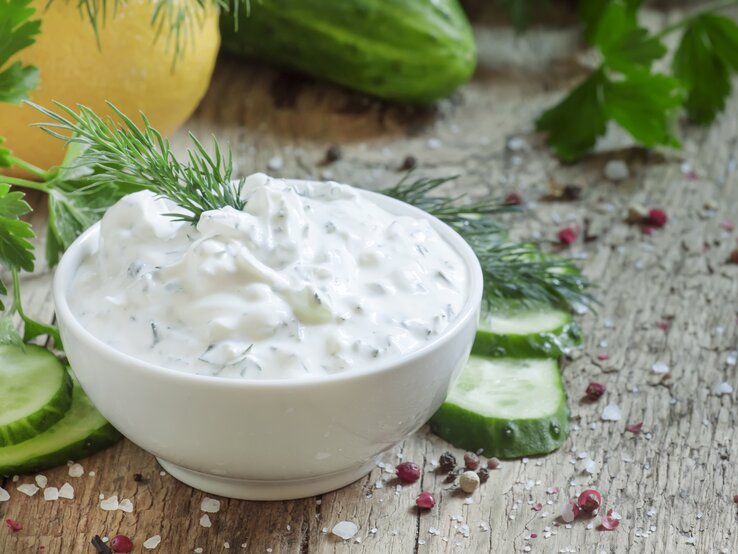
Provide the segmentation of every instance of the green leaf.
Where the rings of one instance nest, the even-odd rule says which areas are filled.
[[[36,67],[30,66],[23,66],[21,62],[16,62],[0,73],[0,102],[18,104],[24,100],[28,99],[28,91],[37,88],[39,81],[39,73]]]
[[[537,129],[548,133],[548,143],[560,158],[567,161],[573,161],[581,157],[595,145],[597,138],[605,133],[607,126],[607,116],[604,109],[604,90],[607,80],[602,70],[597,70],[575,88],[559,103],[546,111],[537,119],[536,124]]]
[[[35,13],[35,9],[32,5],[32,0],[0,0],[0,70],[9,61],[11,57],[23,49],[33,44],[41,26],[41,20],[30,20]],[[0,71],[0,102],[17,103],[27,98],[27,92],[38,85],[38,72],[36,67],[25,65],[17,61],[7,68]]]
[[[48,193],[49,221],[47,236],[47,247],[46,254],[49,265],[53,267],[57,263],[61,253],[69,247],[75,239],[104,215],[105,211],[121,197],[120,191],[112,183],[105,184],[87,183],[83,180],[78,181],[58,182],[53,184]]]
[[[665,75],[653,75],[642,73],[629,76],[625,81],[609,82],[605,89],[605,109],[609,117],[630,133],[636,141],[648,147],[659,145],[679,146],[679,142],[673,130],[677,109],[681,106],[683,99],[682,89],[678,81]]]
[[[584,25],[584,34],[587,41],[591,43],[593,42],[601,21],[608,7],[614,3],[623,3],[626,7],[626,12],[630,21],[634,27],[637,21],[637,12],[641,4],[641,0],[626,0],[622,1],[604,0],[579,0],[578,5],[578,9],[580,17]]]
[[[32,272],[34,265],[33,245],[29,240],[34,238],[34,234],[30,224],[18,218],[31,211],[30,207],[23,199],[24,195],[20,192],[10,192],[10,186],[0,184],[0,264],[10,269],[21,269]]]
[[[4,311],[5,310],[5,306],[3,298],[7,295],[7,288],[2,279],[1,277],[0,279],[0,311]]]
[[[80,157],[88,147],[79,143],[69,143],[62,165],[53,179],[47,182],[48,202],[48,222],[46,240],[46,258],[51,268],[57,264],[61,255],[79,235],[101,218],[107,209],[130,191],[128,187],[109,182],[101,183],[95,181],[95,172],[93,168],[83,163]]]
[[[725,17],[707,13],[696,17],[688,24],[675,54],[672,64],[674,75],[685,83],[688,93],[685,105],[690,118],[701,124],[708,124],[724,109],[726,100],[732,91],[731,71],[738,71],[738,24]]]
[[[594,42],[601,51],[608,69],[626,74],[650,69],[652,62],[664,56],[667,50],[663,43],[646,29],[638,26],[634,11],[623,1],[618,0],[607,3],[597,27]]]

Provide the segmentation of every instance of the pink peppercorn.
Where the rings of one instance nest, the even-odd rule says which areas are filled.
[[[597,490],[591,489],[587,489],[580,494],[577,501],[578,505],[583,512],[591,514],[599,510],[602,500],[601,494]]]
[[[110,540],[110,545],[113,551],[117,553],[127,553],[132,552],[134,546],[132,540],[128,537],[124,535],[117,535]]]
[[[643,422],[642,421],[640,422],[626,425],[625,430],[634,434],[639,434],[641,431],[643,426]]]
[[[506,195],[504,202],[507,205],[519,205],[523,204],[522,196],[516,192],[511,192]]]
[[[591,401],[595,401],[599,399],[603,395],[606,390],[605,385],[595,382],[591,382],[587,387],[585,393],[587,399]]]
[[[573,244],[576,240],[578,234],[576,230],[571,227],[567,227],[560,230],[559,231],[557,236],[560,243],[567,245]]]
[[[17,532],[23,529],[22,525],[17,521],[13,519],[9,518],[8,517],[5,521],[8,526],[11,530],[13,532]]]
[[[418,496],[416,500],[416,506],[423,509],[431,509],[435,506],[436,502],[434,497],[431,492],[426,491],[422,491]]]
[[[650,209],[648,213],[648,218],[649,224],[655,227],[659,228],[664,226],[668,221],[668,217],[665,211],[661,209]]]
[[[419,480],[421,475],[421,471],[419,466],[412,462],[404,462],[396,466],[396,472],[397,476],[401,481],[409,483],[413,483]]]

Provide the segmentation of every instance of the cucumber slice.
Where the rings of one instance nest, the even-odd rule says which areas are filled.
[[[557,361],[549,359],[519,359],[489,358],[472,355],[445,402],[430,421],[432,431],[457,447],[473,451],[483,449],[484,455],[505,458],[513,458],[547,453],[559,448],[567,438],[569,430],[569,411]]]
[[[72,401],[72,382],[70,376],[56,357],[47,350],[36,346],[28,345],[23,348],[13,345],[0,345],[0,447],[7,446],[23,442],[46,430],[59,421],[70,408]]]
[[[474,354],[498,357],[520,357],[525,358],[550,357],[557,358],[568,353],[582,342],[579,326],[568,312],[546,306],[499,310],[483,313],[472,350]]]
[[[42,433],[21,443],[0,448],[0,475],[34,472],[64,464],[69,460],[78,460],[115,443],[121,438],[120,433],[107,422],[94,406],[76,380],[73,379],[72,403],[70,409],[60,421]]]

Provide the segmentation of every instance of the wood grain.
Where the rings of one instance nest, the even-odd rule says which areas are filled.
[[[299,554],[334,552],[525,552],[604,552],[608,553],[738,552],[736,505],[732,498],[738,491],[735,394],[714,396],[712,387],[724,381],[738,387],[738,367],[726,364],[727,353],[738,348],[738,266],[724,263],[737,237],[719,226],[721,219],[738,219],[738,181],[735,156],[738,139],[738,105],[733,97],[725,114],[708,131],[683,127],[684,151],[659,155],[626,148],[600,153],[575,166],[561,167],[529,133],[534,116],[558,97],[575,75],[573,31],[563,27],[527,34],[510,47],[510,35],[479,27],[480,68],[474,81],[440,105],[423,109],[392,106],[323,84],[228,59],[221,60],[210,92],[186,128],[203,137],[211,133],[232,143],[239,173],[246,174],[282,164],[276,175],[334,179],[372,188],[395,183],[405,155],[417,158],[422,175],[461,174],[455,189],[478,195],[520,191],[531,204],[531,211],[511,221],[515,235],[552,238],[563,225],[586,226],[592,240],[575,244],[570,251],[598,285],[599,312],[582,317],[586,346],[567,363],[564,375],[570,398],[574,431],[562,450],[544,458],[505,462],[467,503],[430,465],[449,445],[423,430],[383,456],[384,463],[412,460],[424,465],[422,483],[400,488],[380,467],[357,483],[322,497],[289,502],[255,503],[223,499],[209,529],[199,525],[203,495],[162,474],[152,457],[127,441],[81,462],[90,474],[74,480],[63,467],[45,473],[54,487],[69,481],[76,489],[75,499],[45,502],[40,494],[28,499],[15,489],[33,476],[4,481],[12,500],[0,504],[0,516],[18,519],[25,528],[16,534],[0,529],[1,553],[88,553],[93,535],[128,534],[139,547],[148,536],[162,535],[161,553],[245,551]],[[588,520],[556,526],[562,503],[589,486],[624,517],[618,530],[608,532],[588,527]],[[633,203],[664,208],[670,216],[667,226],[649,238],[622,222],[624,210]],[[51,320],[48,274],[25,278],[28,310]],[[582,200],[573,203],[537,201],[553,184],[583,186]],[[618,186],[602,179],[602,165],[613,157],[628,161],[633,176]],[[359,541],[342,542],[324,531],[344,519],[359,524]],[[134,513],[106,512],[98,507],[100,493],[133,500]],[[418,514],[413,505],[420,488],[435,492],[439,505],[429,513]],[[580,400],[588,381],[604,382],[609,392],[594,405]],[[606,403],[616,403],[623,411],[623,421],[605,423],[599,418]],[[329,166],[320,164],[327,146],[340,144],[344,157]],[[604,141],[603,149],[625,146],[624,138],[615,132]],[[671,368],[667,382],[650,368],[659,360]],[[584,452],[599,466],[593,476],[582,471]],[[520,151],[506,147],[511,136],[528,137]],[[645,422],[640,435],[623,432],[626,423]],[[680,168],[684,160],[692,164],[698,178],[690,180]],[[179,150],[186,144],[184,131],[174,138]],[[539,513],[530,508],[537,501],[544,505]]]

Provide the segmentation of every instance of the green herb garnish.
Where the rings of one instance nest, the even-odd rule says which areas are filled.
[[[637,143],[647,147],[661,145],[680,146],[673,126],[681,108],[685,108],[691,119],[700,124],[710,123],[723,108],[731,90],[731,77],[738,72],[738,24],[731,18],[719,15],[716,11],[738,4],[738,0],[726,0],[715,2],[658,32],[653,32],[638,24],[640,0],[581,0],[580,13],[583,20],[585,36],[599,52],[601,61],[598,67],[557,104],[544,112],[536,121],[537,129],[548,133],[548,142],[558,157],[566,161],[575,161],[593,148],[598,138],[605,134],[609,123],[617,124],[630,134]],[[679,30],[683,33],[673,61],[671,74],[654,72],[652,64],[666,55],[667,49],[662,41],[664,37]]]
[[[570,309],[593,305],[594,300],[588,292],[589,282],[569,260],[544,253],[535,242],[516,242],[508,239],[505,228],[491,217],[496,214],[513,211],[517,209],[503,203],[486,200],[479,202],[463,202],[464,195],[453,197],[434,195],[433,191],[455,178],[418,179],[411,182],[406,175],[397,186],[380,191],[384,194],[411,204],[437,217],[455,229],[471,246],[479,259],[484,277],[484,296],[489,308],[511,300],[526,305],[531,305],[543,303]]]
[[[214,154],[210,155],[194,135],[189,133],[196,149],[188,151],[188,163],[183,163],[177,160],[171,150],[170,144],[142,114],[143,127],[139,128],[134,122],[113,105],[108,104],[121,121],[115,121],[112,117],[103,119],[88,108],[80,105],[78,113],[62,104],[57,104],[62,114],[31,104],[53,121],[39,126],[52,135],[80,148],[80,152],[74,161],[72,168],[88,168],[89,174],[84,180],[92,185],[109,185],[124,193],[147,189],[174,202],[185,211],[173,215],[176,219],[196,224],[203,212],[230,206],[239,210],[243,208],[244,203],[240,196],[243,181],[232,182],[232,158],[230,150],[224,155],[217,141],[214,141]]]

